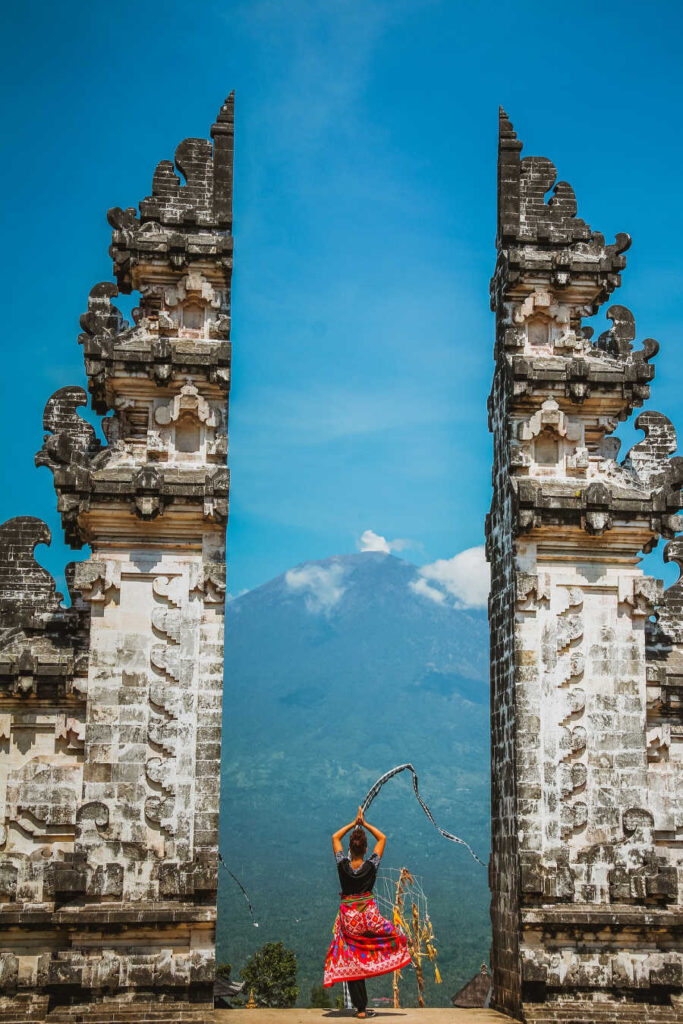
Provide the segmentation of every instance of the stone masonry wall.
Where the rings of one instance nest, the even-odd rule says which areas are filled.
[[[638,348],[633,316],[623,305],[607,309],[610,325],[594,340],[582,320],[596,313],[619,283],[630,238],[620,234],[612,245],[577,217],[574,193],[545,158],[520,158],[521,144],[504,112],[500,112],[498,258],[490,290],[497,327],[490,423],[494,434],[494,496],[486,532],[493,577],[491,598],[493,835],[492,894],[494,1004],[510,1013],[531,1018],[541,1005],[558,1008],[573,1002],[572,1020],[594,1020],[597,1003],[655,1007],[677,1015],[683,987],[682,927],[683,729],[681,722],[681,582],[663,592],[661,583],[643,575],[640,554],[680,531],[683,471],[673,427],[663,415],[647,410],[635,422],[645,436],[620,462],[613,430],[648,398],[657,343],[648,338]],[[665,556],[681,563],[681,542],[672,540]]]
[[[81,387],[64,387],[48,400],[44,417],[45,439],[35,463],[51,469],[65,536],[73,547],[91,546],[91,557],[66,569],[72,607],[64,608],[53,581],[32,557],[36,544],[50,540],[45,524],[25,516],[0,526],[0,1015],[21,1008],[24,1017],[39,1020],[106,1013],[111,1022],[133,1006],[137,1020],[154,1019],[161,1005],[169,1019],[207,1020],[211,1012],[214,965],[225,579],[225,532],[228,508],[227,425],[230,354],[233,97],[222,106],[209,140],[189,139],[156,168],[151,195],[134,208],[109,210],[116,283],[99,283],[91,291],[80,334],[93,408],[102,415],[106,446],[77,411],[88,399]],[[119,291],[140,293],[131,327],[112,303]]]
[[[516,820],[517,792],[514,691],[514,571],[511,520],[512,503],[504,485],[509,473],[509,452],[504,440],[508,408],[507,390],[505,384],[505,367],[502,362],[496,369],[489,406],[490,426],[494,433],[493,475],[495,497],[488,525],[487,540],[487,556],[491,564],[491,589],[489,601],[489,613],[491,632],[491,758],[496,767],[491,776],[492,833],[495,838],[489,865],[489,883],[492,895],[491,916],[497,941],[492,948],[492,966],[498,981],[499,1006],[506,1009],[518,1007],[520,1000],[519,981],[518,876],[515,870],[518,858],[517,824]]]

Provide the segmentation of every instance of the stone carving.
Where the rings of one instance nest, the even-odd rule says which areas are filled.
[[[120,593],[121,581],[121,565],[113,562],[98,562],[91,559],[86,562],[75,563],[75,578],[83,600],[92,604],[103,604],[107,601],[116,599]]]
[[[19,517],[0,524],[0,611],[3,615],[2,624],[4,628],[7,620],[4,616],[14,614],[12,618],[19,622],[32,613],[36,615],[42,610],[55,610],[59,605],[62,595],[57,593],[54,580],[37,562],[34,555],[35,548],[40,544],[50,545],[51,535],[45,523],[33,517]]]
[[[193,462],[198,465],[207,461],[223,463],[227,454],[227,427],[219,409],[201,396],[193,382],[189,380],[169,402],[162,402],[155,407],[151,424],[147,432],[147,447],[150,458],[167,462]]]
[[[0,526],[0,899],[12,914],[20,904],[41,904],[51,896],[55,868],[68,862],[73,847],[82,770],[87,662],[87,612],[74,585],[73,566],[66,573],[72,604],[66,608],[51,576],[35,561],[34,550],[38,544],[50,544],[50,533],[44,522],[30,517],[19,517]],[[15,992],[19,976],[13,967],[8,973],[0,968],[9,992]],[[13,963],[26,965],[15,947]]]
[[[84,652],[86,647],[87,614],[75,581],[75,567],[73,563],[66,567],[65,573],[71,599],[71,608],[65,608],[51,575],[35,561],[34,551],[37,544],[50,544],[50,531],[42,521],[31,517],[18,517],[0,525],[0,693],[17,697],[34,695],[40,697],[76,695],[84,690],[87,665]]]
[[[189,378],[205,380],[224,396],[230,381],[230,281],[232,269],[232,160],[234,121],[232,99],[225,102],[212,129],[213,145],[205,140],[186,140],[175,152],[179,170],[189,169],[186,185],[181,185],[170,161],[161,161],[153,180],[152,195],[140,203],[140,218],[134,208],[109,210],[108,219],[113,230],[111,250],[118,286],[108,282],[95,286],[88,301],[88,312],[81,318],[83,348],[94,410],[102,414],[115,407],[117,396],[111,382],[126,371],[151,379],[160,386]],[[110,301],[120,291],[125,294],[138,290],[141,304],[133,310],[134,325],[130,327]]]
[[[77,385],[60,389],[49,399],[44,412],[43,427],[52,433],[45,436],[43,448],[36,457],[36,465],[47,465],[54,473],[65,467],[87,469],[93,456],[99,452],[101,446],[91,425],[79,417],[76,411],[78,407],[87,406],[87,393]]]
[[[67,539],[75,548],[83,544],[81,519],[124,499],[128,501],[133,512],[144,520],[152,520],[173,503],[200,503],[207,517],[223,522],[227,519],[228,475],[220,466],[227,457],[227,412],[223,415],[200,394],[195,384],[188,380],[173,399],[150,402],[148,398],[117,395],[114,418],[105,420],[110,447],[102,448],[93,427],[78,416],[76,408],[87,403],[86,391],[77,387],[65,387],[53,395],[45,408],[44,425],[54,433],[46,436],[43,447],[36,457],[36,464],[52,469],[59,510]],[[141,435],[147,438],[148,458],[174,463],[192,460],[196,471],[192,478],[179,477],[173,467],[139,462],[137,440]],[[149,429],[150,418],[159,430]]]
[[[119,294],[119,288],[112,282],[101,282],[92,288],[88,297],[88,311],[80,316],[80,324],[84,332],[79,337],[79,343],[86,344],[89,339],[95,339],[95,344],[115,338],[129,327],[128,323],[122,316],[119,310],[112,304],[111,299]]]
[[[23,1016],[38,1021],[64,1011],[84,1020],[129,1013],[132,1003],[139,1021],[157,1019],[160,1002],[168,1019],[203,1021],[212,1013],[225,576],[225,526],[228,511],[227,418],[230,354],[231,205],[233,113],[231,97],[221,109],[210,140],[188,139],[176,150],[176,166],[162,161],[140,209],[110,210],[115,283],[103,282],[91,289],[80,335],[93,409],[102,416],[107,445],[78,411],[89,397],[81,387],[62,387],[47,402],[44,418],[45,438],[35,463],[51,470],[66,538],[73,547],[91,546],[91,557],[66,569],[71,605],[65,606],[52,578],[34,559],[34,547],[51,539],[44,523],[26,516],[0,525],[0,934],[11,934],[11,952],[0,943],[0,1014],[21,1004]],[[134,290],[141,296],[130,326],[111,300]]]
[[[595,339],[581,320],[596,313],[620,284],[630,239],[623,233],[610,245],[578,217],[574,193],[545,158],[520,158],[521,145],[506,114],[500,113],[497,262],[491,285],[492,307],[496,314],[495,369],[488,414],[494,437],[493,501],[487,521],[487,554],[491,563],[492,799],[493,849],[491,863],[494,1004],[526,1020],[550,1019],[556,1006],[569,1004],[572,1020],[594,1021],[593,1006],[628,1020],[648,1002],[675,1015],[674,1003],[680,998],[683,962],[677,937],[683,876],[679,853],[683,832],[683,724],[681,720],[683,665],[683,584],[664,590],[639,569],[640,552],[683,530],[681,485],[683,481],[674,428],[664,416],[647,409],[635,422],[645,435],[619,464],[613,430],[648,398],[658,344],[649,338],[638,347],[632,312],[617,304],[606,310],[611,326]],[[664,557],[683,563],[683,541],[671,540]]]
[[[665,493],[668,498],[670,492],[679,491],[683,480],[683,459],[678,457],[670,458],[677,450],[677,437],[673,426],[667,418],[658,412],[648,410],[638,415],[634,425],[645,433],[645,439],[633,446],[627,454],[624,464],[633,471],[637,479],[647,488]],[[680,527],[673,526],[673,532],[677,532]],[[671,493],[675,503],[677,493]]]

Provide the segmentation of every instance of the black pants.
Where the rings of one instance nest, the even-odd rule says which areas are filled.
[[[353,980],[348,982],[349,994],[352,1002],[357,1011],[365,1011],[367,1006],[367,994],[365,980],[362,979],[358,980]]]

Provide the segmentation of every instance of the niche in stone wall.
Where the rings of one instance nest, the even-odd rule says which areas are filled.
[[[198,419],[190,415],[185,415],[180,417],[175,427],[175,448],[176,452],[189,454],[198,452],[200,448],[200,425]]]
[[[550,336],[550,325],[548,321],[536,319],[529,322],[527,326],[529,343],[534,346],[544,346],[549,344]]]
[[[204,311],[203,307],[195,303],[188,303],[182,309],[182,316],[183,326],[188,329],[195,330],[199,330],[203,329],[204,323]]]
[[[534,445],[534,461],[541,466],[547,466],[556,465],[559,459],[559,441],[557,435],[549,429],[544,429],[535,440]]]

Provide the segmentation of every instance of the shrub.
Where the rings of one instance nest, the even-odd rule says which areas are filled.
[[[297,961],[294,951],[286,949],[282,942],[266,944],[251,957],[240,973],[247,991],[253,990],[256,1002],[264,1007],[283,1008],[294,1006],[299,991],[296,985]]]

